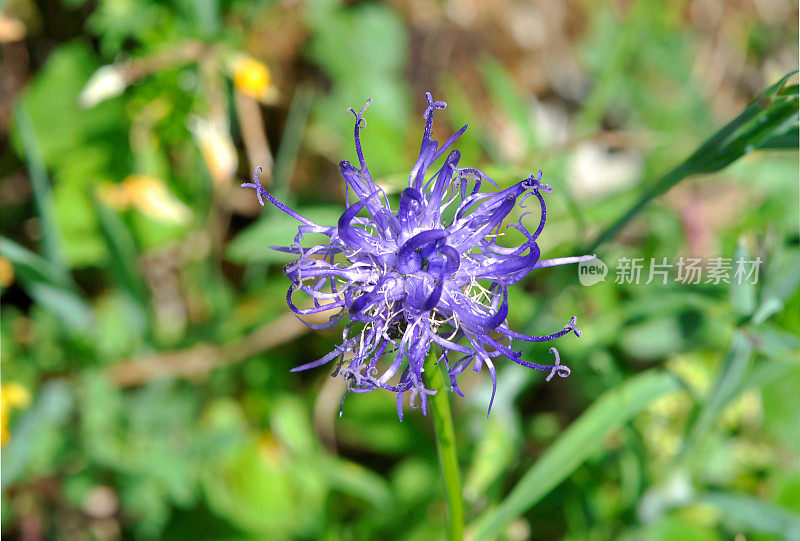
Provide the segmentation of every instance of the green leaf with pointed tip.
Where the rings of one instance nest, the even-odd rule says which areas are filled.
[[[537,139],[532,127],[530,110],[528,104],[521,96],[514,83],[514,78],[496,58],[487,55],[480,61],[480,70],[484,81],[495,104],[505,112],[509,120],[515,124],[524,138],[528,149],[533,149],[537,147]]]
[[[789,73],[767,89],[738,116],[704,142],[694,153],[651,186],[630,209],[600,235],[586,252],[591,253],[601,244],[615,237],[630,220],[634,217],[651,201],[666,192],[684,179],[692,175],[719,171],[750,152],[763,148],[797,148],[796,144],[792,147],[787,145],[793,141],[797,143],[797,138],[791,139],[797,132],[799,99],[796,85],[784,86],[789,78],[797,72],[796,70]]]
[[[95,210],[108,253],[112,280],[145,310],[148,303],[148,295],[147,288],[141,276],[141,272],[138,267],[137,248],[133,237],[125,224],[115,212],[100,202],[95,200]]]
[[[63,266],[60,232],[57,228],[54,204],[50,184],[45,167],[36,133],[24,100],[20,100],[17,105],[15,117],[20,144],[23,149],[27,164],[37,213],[41,222],[41,249],[47,259],[54,265]]]
[[[635,416],[659,397],[678,391],[681,387],[676,378],[667,373],[652,371],[637,376],[618,387],[606,392],[579,417],[523,476],[499,506],[490,510],[477,520],[470,528],[475,539],[486,539],[496,535],[510,522],[532,507],[554,488],[564,481],[582,464],[603,446],[603,442],[607,435]]]
[[[7,238],[3,237],[0,241],[0,253],[11,261],[19,281],[30,296],[38,303],[53,312],[65,326],[82,333],[88,333],[93,327],[94,318],[91,308],[78,291],[70,276],[58,265],[54,264]]]
[[[696,420],[691,429],[689,438],[687,440],[687,449],[697,442],[699,438],[706,434],[721,413],[724,408],[736,395],[741,390],[744,377],[747,371],[752,353],[752,345],[746,336],[741,331],[737,331],[735,335],[715,381],[712,385],[708,396]]]
[[[516,450],[520,447],[520,438],[519,422],[516,415],[502,416],[496,414],[488,420],[483,428],[484,432],[475,450],[473,460],[464,485],[464,494],[466,499],[470,501],[477,501],[497,479],[504,474],[517,458]]]
[[[769,533],[779,535],[781,539],[788,541],[800,541],[800,517],[790,510],[777,505],[749,495],[726,492],[707,493],[699,498],[701,502],[709,504],[715,507],[722,513],[723,521],[730,525],[732,529],[738,531],[742,530],[757,533]]]
[[[275,157],[272,182],[270,189],[273,196],[280,200],[286,199],[290,180],[294,171],[309,113],[315,97],[315,91],[309,87],[301,87],[295,92],[281,139],[281,142]]]
[[[9,134],[12,148],[28,159],[33,186],[45,184],[45,168],[52,180],[51,190],[34,189],[45,195],[43,217],[52,201],[52,218],[57,229],[59,255],[69,267],[97,265],[105,255],[86,189],[99,181],[121,178],[131,171],[131,153],[127,118],[123,99],[109,99],[90,109],[80,108],[78,97],[87,82],[100,66],[100,60],[85,39],[60,44],[48,57],[47,61],[35,74],[18,100],[19,106]],[[43,232],[51,238],[55,235],[44,231],[48,224],[43,224]]]
[[[795,251],[786,258],[771,262],[769,273],[765,272],[765,283],[762,289],[759,305],[752,317],[752,323],[758,326],[775,314],[783,310],[785,303],[797,290],[800,285],[800,256]]]

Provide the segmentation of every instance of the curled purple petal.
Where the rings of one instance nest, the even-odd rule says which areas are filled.
[[[461,127],[441,145],[431,137],[435,112],[447,106],[426,92],[425,122],[419,154],[410,172],[408,185],[400,194],[396,209],[369,173],[361,144],[362,131],[366,126],[365,113],[371,99],[359,110],[347,109],[355,117],[354,136],[357,164],[342,160],[338,166],[346,185],[346,208],[335,225],[322,227],[275,199],[260,185],[257,169],[253,182],[241,186],[255,189],[260,204],[266,200],[301,223],[293,244],[275,249],[298,256],[283,271],[292,282],[285,301],[296,317],[334,311],[328,323],[305,323],[312,328],[327,328],[346,320],[341,345],[319,359],[291,369],[297,371],[320,367],[340,357],[334,376],[345,378],[348,396],[380,389],[396,393],[398,416],[402,422],[404,395],[409,394],[409,405],[427,411],[428,397],[437,391],[426,388],[423,376],[425,358],[433,352],[448,372],[450,390],[463,397],[457,378],[468,368],[478,373],[486,366],[492,383],[489,414],[497,391],[496,363],[500,357],[532,369],[547,371],[546,380],[569,375],[555,347],[550,350],[556,360],[550,365],[527,361],[513,347],[513,341],[548,342],[572,333],[580,337],[575,316],[558,332],[536,337],[512,331],[508,326],[509,287],[539,268],[576,263],[595,257],[587,256],[540,259],[539,237],[548,218],[544,195],[552,193],[552,187],[542,183],[542,170],[495,192],[480,192],[483,183],[498,184],[476,168],[459,166],[460,151],[451,149],[468,126]],[[514,213],[530,196],[538,200],[541,212],[535,229],[529,230],[523,221],[531,212]],[[497,243],[504,222],[513,215],[511,226],[525,237],[517,247]],[[306,248],[300,243],[305,233],[325,234],[328,242]],[[308,297],[308,305],[294,300],[296,294]],[[440,166],[432,167],[446,155]],[[358,200],[351,204],[350,195]]]

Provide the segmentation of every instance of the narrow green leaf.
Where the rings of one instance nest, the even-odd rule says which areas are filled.
[[[310,86],[297,90],[291,105],[286,123],[281,139],[281,143],[276,155],[273,171],[273,176],[271,190],[274,196],[279,199],[285,199],[300,147],[307,120],[314,98],[315,92]]]
[[[485,424],[483,428],[484,432],[475,450],[471,466],[467,475],[464,487],[464,496],[469,501],[476,501],[487,489],[491,485],[507,471],[509,467],[516,459],[516,453],[521,439],[516,416],[502,417],[494,409],[495,413]]]
[[[791,84],[789,85],[785,85],[779,90],[778,94],[785,96],[798,97],[800,94],[800,85],[796,84]],[[797,70],[793,71],[795,72],[791,72],[786,76],[787,78],[798,71]]]
[[[30,296],[38,303],[56,314],[65,326],[82,333],[88,333],[93,327],[94,318],[91,308],[78,291],[77,287],[64,269],[4,237],[0,241],[0,252],[12,262],[19,281]]]
[[[752,313],[755,308],[756,302],[756,297],[755,284],[750,280],[744,279],[741,275],[739,279],[732,279],[729,292],[731,307],[738,313],[742,315],[748,315]],[[749,261],[749,254],[743,241],[741,239],[737,245],[734,261],[734,272],[737,267],[739,261],[743,266],[745,261]]]
[[[781,261],[774,265],[778,267],[769,275],[761,293],[761,297],[759,305],[752,317],[752,324],[760,325],[772,316],[782,310],[787,299],[796,292],[800,284],[800,256],[794,255],[785,261]]]
[[[726,140],[730,139],[742,126],[751,120],[769,104],[769,100],[777,95],[782,94],[782,89],[784,89],[783,95],[792,98],[797,98],[796,93],[786,92],[792,87],[783,88],[790,77],[798,71],[794,70],[769,87],[752,103],[739,115],[702,144],[686,161],[701,160],[703,156],[713,152],[717,148],[723,147]]]
[[[594,252],[599,245],[615,237],[629,221],[654,199],[663,194],[684,179],[695,174],[715,172],[729,165],[743,156],[761,148],[786,148],[785,144],[790,141],[786,135],[796,131],[798,123],[798,97],[791,87],[783,89],[786,82],[797,70],[789,73],[767,89],[739,115],[709,138],[683,162],[667,173],[645,191],[637,202],[598,237],[586,251],[588,253]]]
[[[797,126],[791,126],[786,132],[776,134],[766,140],[758,145],[758,149],[785,150],[797,149],[800,145],[798,141],[800,138],[800,131]]]
[[[514,79],[500,63],[494,57],[486,55],[480,63],[480,68],[484,82],[487,86],[493,100],[506,114],[510,120],[516,124],[526,141],[527,148],[531,149],[537,146],[536,136],[531,125],[531,113],[528,105],[520,95],[514,84]]]
[[[55,211],[50,185],[34,127],[29,114],[24,100],[20,100],[17,105],[15,119],[20,142],[23,148],[28,167],[36,209],[41,223],[41,249],[46,259],[52,264],[63,269],[63,261],[61,255],[59,231],[56,224]]]
[[[43,281],[66,288],[73,288],[74,285],[67,273],[63,272],[63,269],[13,241],[5,237],[0,237],[0,252],[13,263],[15,269],[18,274],[22,271],[23,277],[39,281]]]
[[[44,282],[30,282],[25,285],[25,289],[37,303],[54,313],[65,326],[83,334],[88,334],[94,328],[94,317],[91,309],[84,300],[72,291]]]
[[[780,360],[784,360],[791,365],[794,360],[800,361],[800,336],[790,330],[768,324],[764,324],[757,328],[749,327],[745,327],[744,331],[747,332],[757,352],[769,358]]]
[[[759,389],[785,377],[796,369],[800,362],[800,336],[793,332],[774,327],[768,324],[763,324],[755,328],[746,326],[743,330],[753,345],[754,351],[766,357],[750,370],[744,383],[744,388]]]
[[[724,522],[728,523],[732,529],[738,530],[742,528],[750,532],[775,534],[787,541],[800,541],[800,516],[795,512],[777,505],[749,495],[726,492],[707,493],[700,497],[700,501],[716,507],[722,514]]]
[[[25,411],[10,436],[8,445],[3,449],[2,472],[2,490],[19,479],[33,458],[37,442],[41,435],[50,431],[58,431],[70,414],[73,401],[72,393],[69,387],[63,381],[51,381],[43,385],[37,394],[36,402],[29,410]]]
[[[126,226],[115,212],[100,202],[96,200],[94,202],[95,210],[103,237],[109,254],[109,264],[111,268],[111,277],[114,282],[144,309],[148,303],[148,295],[147,288],[141,276],[141,272],[138,267],[138,251],[134,239]]]
[[[752,352],[752,344],[742,331],[737,331],[734,336],[730,347],[726,355],[721,368],[706,400],[702,407],[697,419],[690,430],[689,438],[684,449],[684,454],[695,444],[702,435],[707,433],[724,408],[736,395],[742,386],[743,379],[747,371]]]
[[[603,442],[607,435],[628,421],[658,398],[681,389],[678,380],[669,373],[651,371],[637,376],[618,387],[606,392],[579,417],[523,476],[502,503],[479,518],[471,528],[474,539],[485,539],[497,535],[508,523],[531,508],[553,489],[566,479],[584,462],[603,447]]]

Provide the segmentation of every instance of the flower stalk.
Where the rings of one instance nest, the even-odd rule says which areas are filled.
[[[430,396],[430,405],[433,416],[437,451],[444,484],[444,489],[448,512],[448,540],[459,541],[463,539],[464,531],[464,509],[457,453],[454,425],[445,379],[442,373],[442,368],[437,362],[439,357],[432,351],[427,357],[424,367],[423,378],[428,388],[437,392]]]

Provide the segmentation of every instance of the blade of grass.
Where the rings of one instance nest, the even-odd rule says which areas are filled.
[[[74,290],[74,284],[69,276],[61,272],[59,268],[46,259],[11,240],[6,237],[0,237],[0,253],[11,261],[14,266],[16,272],[23,280],[27,279],[47,282],[67,289]]]
[[[775,270],[766,276],[766,281],[761,292],[759,305],[752,317],[752,324],[757,325],[762,324],[775,314],[782,310],[788,298],[794,294],[800,284],[800,255],[791,255],[784,261],[779,261]]]
[[[9,439],[8,445],[3,448],[2,473],[2,486],[3,490],[21,478],[34,456],[35,448],[44,434],[51,432],[59,432],[69,417],[72,408],[73,398],[71,388],[63,381],[51,381],[44,384],[37,392],[36,400],[33,406],[23,413]]]
[[[112,280],[133,300],[145,311],[148,303],[147,288],[142,278],[138,268],[137,249],[132,235],[124,223],[116,213],[100,202],[94,201],[95,210],[103,237],[109,254],[109,262]]]
[[[53,266],[53,270],[66,274],[60,248],[60,239],[56,223],[55,212],[50,185],[34,128],[25,104],[24,100],[20,100],[16,108],[15,119],[21,143],[23,147],[30,177],[35,207],[40,220],[41,238],[41,250],[44,256]]]
[[[0,241],[0,253],[11,261],[15,269],[15,273],[23,287],[31,298],[57,315],[62,323],[67,327],[86,334],[92,330],[94,321],[92,309],[79,292],[76,286],[69,276],[55,264],[4,237]]]
[[[537,148],[537,139],[531,124],[531,110],[514,85],[513,78],[497,59],[489,55],[485,55],[481,60],[479,66],[483,79],[495,104],[503,110],[511,121],[515,123],[523,136],[524,136],[528,151]]]
[[[743,527],[750,532],[777,534],[781,539],[789,541],[800,541],[800,517],[791,510],[749,495],[726,492],[705,493],[698,501],[714,506],[721,512],[724,522],[729,523],[732,529],[738,530]]]
[[[748,368],[752,352],[752,345],[750,341],[742,331],[736,331],[721,368],[707,398],[701,408],[700,412],[692,426],[681,454],[685,456],[703,435],[707,433],[724,408],[736,395],[741,388],[743,380]]]
[[[608,434],[628,421],[659,397],[678,391],[680,387],[679,381],[668,373],[652,371],[636,376],[620,386],[606,392],[595,402],[561,435],[523,476],[499,506],[486,512],[469,528],[473,539],[486,539],[499,534],[508,523],[531,508],[553,489],[566,479],[582,464],[603,446],[604,441]]]
[[[756,288],[754,283],[750,280],[744,279],[740,276],[738,280],[732,279],[729,291],[730,299],[730,303],[735,312],[743,316],[752,314],[756,306]],[[737,244],[734,260],[734,270],[738,269],[739,261],[743,266],[745,262],[750,260],[750,256],[742,239],[740,239]]]
[[[791,126],[786,132],[777,134],[759,145],[758,149],[787,150],[796,149],[799,145],[798,141],[800,138],[800,129],[796,126]]]
[[[784,86],[788,79],[798,71],[796,70],[789,73],[767,89],[737,117],[705,141],[696,151],[680,164],[660,178],[654,185],[647,189],[637,202],[598,237],[584,253],[592,253],[603,243],[615,237],[629,221],[654,199],[662,195],[685,178],[695,174],[715,172],[729,165],[743,156],[755,150],[763,148],[797,148],[796,144],[792,147],[785,146],[798,141],[792,136],[797,133],[798,117],[798,96],[797,85]]]
[[[286,123],[281,139],[281,144],[277,152],[273,172],[272,192],[275,197],[284,201],[288,191],[292,173],[294,169],[306,124],[307,119],[315,94],[314,89],[307,87],[303,87],[296,92],[290,108]]]

